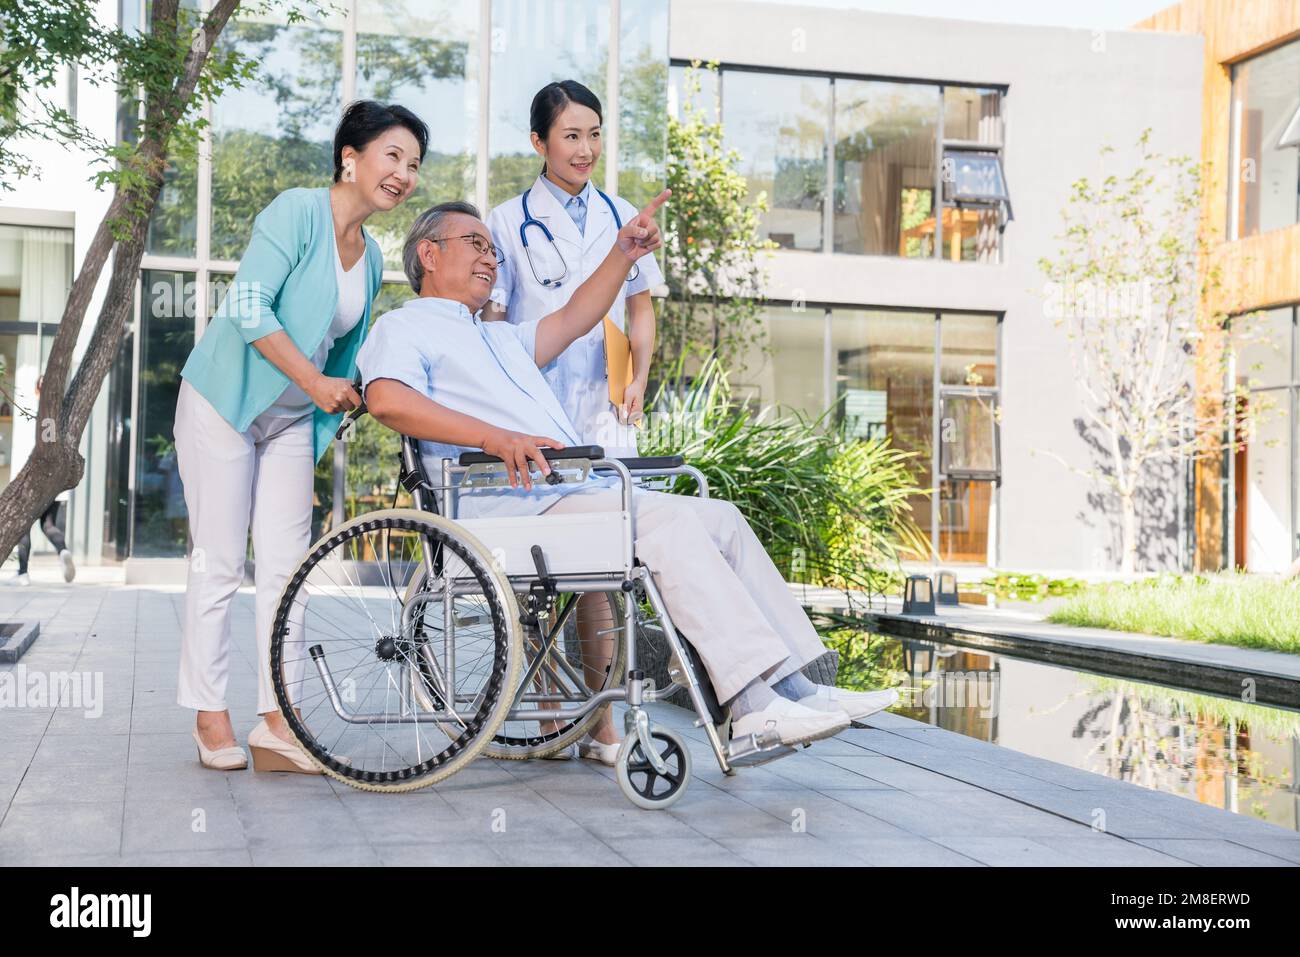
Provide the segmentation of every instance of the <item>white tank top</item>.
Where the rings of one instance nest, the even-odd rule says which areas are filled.
[[[339,294],[336,311],[324,338],[310,359],[318,370],[322,370],[334,342],[348,334],[364,314],[367,285],[364,253],[350,270],[344,271],[336,250],[335,263]],[[296,384],[291,382],[273,404],[258,419],[297,419],[312,412],[315,406],[310,397]]]

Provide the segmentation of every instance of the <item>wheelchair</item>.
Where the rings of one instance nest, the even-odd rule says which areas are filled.
[[[705,476],[678,457],[609,459],[598,446],[543,450],[552,470],[544,481],[585,481],[593,471],[614,474],[621,482],[622,510],[612,512],[457,519],[460,497],[509,485],[502,460],[480,452],[442,460],[440,482],[429,480],[415,439],[401,438],[399,482],[412,496],[413,506],[364,513],[321,536],[287,581],[275,617],[269,655],[277,704],[300,747],[329,777],[368,791],[407,792],[447,779],[479,756],[523,760],[550,756],[581,738],[615,700],[625,702],[625,735],[614,766],[617,784],[634,806],[665,809],[682,796],[691,776],[691,751],[680,733],[652,721],[645,705],[684,690],[723,773],[795,753],[773,731],[730,739],[728,719],[690,642],[676,630],[648,569],[634,556],[633,488],[666,486],[688,475],[701,497],[709,496]],[[364,404],[340,425],[339,438],[365,411]],[[586,629],[576,622],[584,606],[590,611]]]

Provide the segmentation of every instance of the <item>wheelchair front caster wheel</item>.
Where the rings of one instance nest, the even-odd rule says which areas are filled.
[[[672,805],[684,792],[691,773],[690,753],[682,739],[674,732],[664,728],[652,727],[650,735],[654,746],[666,768],[663,774],[657,771],[643,751],[640,741],[634,730],[624,738],[616,759],[616,776],[621,790],[632,803],[644,809],[663,809]]]

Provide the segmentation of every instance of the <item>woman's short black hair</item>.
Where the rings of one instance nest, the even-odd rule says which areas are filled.
[[[592,109],[603,124],[603,115],[600,101],[590,89],[575,80],[564,80],[550,83],[537,92],[532,102],[530,112],[530,129],[545,141],[556,119],[568,103],[574,102]]]
[[[347,106],[336,130],[333,143],[334,182],[339,182],[342,174],[342,150],[349,145],[359,152],[384,132],[396,126],[400,126],[408,130],[418,142],[421,162],[425,159],[428,141],[428,126],[408,108],[395,104],[385,105],[373,100],[357,100]]]

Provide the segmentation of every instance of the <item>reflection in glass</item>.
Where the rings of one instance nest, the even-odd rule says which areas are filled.
[[[998,321],[996,316],[975,314],[943,313],[941,328],[942,341],[940,371],[941,384],[991,387],[997,385],[997,337]]]
[[[725,108],[725,147],[736,149],[741,157],[740,169],[748,181],[751,199],[765,192],[768,206],[761,227],[768,238],[784,248],[807,250],[823,249],[822,221],[826,187],[827,136],[829,127],[830,82],[826,78],[756,73],[739,70],[725,70],[722,79]]]
[[[940,103],[938,86],[877,81],[837,80],[835,89],[836,109],[834,249],[838,252],[925,258],[934,255],[935,144]]]
[[[1300,109],[1300,40],[1296,40],[1233,67],[1232,96],[1232,169],[1236,171],[1230,220],[1235,223],[1234,238],[1242,238],[1300,223],[1300,147],[1291,141],[1290,130]]]
[[[341,112],[340,97],[342,34],[318,24],[290,25],[247,20],[230,24],[223,33],[219,45],[234,48],[260,63],[260,80],[240,90],[230,90],[213,105],[211,255],[218,260],[238,260],[244,252],[255,216],[286,188],[328,186],[332,181],[332,136]]]
[[[705,122],[712,123],[717,122],[719,85],[719,73],[714,70],[708,70],[702,65],[695,71],[700,83],[700,89],[692,99],[693,106],[701,113]],[[669,84],[667,93],[669,114],[679,119],[682,115],[681,106],[685,95],[684,78],[689,66],[674,65],[669,68]]]
[[[530,104],[537,91],[550,82],[573,78],[592,90],[608,110],[606,91],[610,21],[609,5],[603,0],[493,0],[491,13],[493,32],[490,95],[491,117],[489,131],[489,209],[524,191],[539,175],[543,163],[530,144]],[[591,173],[592,182],[604,188],[604,154]]]
[[[164,174],[164,181],[151,217],[146,236],[146,254],[191,257],[196,256],[197,200],[197,155],[185,156],[173,155]]]
[[[666,173],[666,112],[668,65],[668,0],[642,0],[636,3],[622,4],[620,41],[618,193],[639,209],[663,188]]]
[[[761,335],[732,366],[731,382],[736,399],[748,397],[759,407],[774,405],[799,412],[810,422],[824,415],[827,405],[824,386],[825,344],[825,310],[820,308],[796,310],[790,308],[768,307],[764,312]]]
[[[410,224],[418,213],[437,203],[458,199],[472,199],[475,191],[475,159],[478,135],[479,74],[478,51],[479,4],[473,0],[359,0],[358,17],[356,97],[403,105],[428,123],[430,138],[416,191],[403,204],[390,211],[372,216],[365,225],[384,250],[386,269],[401,269],[401,247]]]
[[[1235,562],[1253,573],[1285,573],[1296,554],[1297,515],[1293,502],[1295,478],[1292,463],[1298,438],[1295,419],[1297,398],[1300,394],[1300,371],[1293,364],[1296,334],[1293,308],[1285,307],[1233,318],[1231,328],[1238,384],[1243,393],[1239,401],[1251,414],[1243,420],[1245,446],[1235,452]]]
[[[844,413],[863,437],[888,436],[895,447],[919,453],[914,460],[918,487],[932,488],[935,320],[932,314],[895,312],[881,310],[863,311],[835,309],[832,314],[831,341],[837,400],[842,401]],[[919,495],[909,498],[912,513],[922,533],[928,536],[931,528],[931,505],[929,496]]]
[[[944,138],[946,142],[957,141],[987,145],[1002,145],[1001,92],[995,89],[953,86],[945,86],[943,93],[944,125]]]
[[[173,429],[180,370],[193,347],[196,286],[194,273],[146,270],[141,273],[139,388],[132,553],[136,557],[184,557],[187,543],[187,515],[177,463]]]

